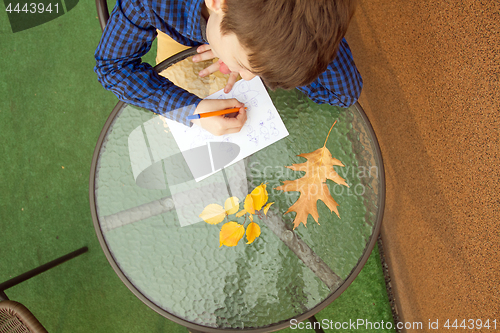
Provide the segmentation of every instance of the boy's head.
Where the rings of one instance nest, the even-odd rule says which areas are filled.
[[[207,26],[207,37],[214,53],[232,71],[239,72],[243,79],[247,80],[258,74],[271,89],[280,88],[288,89],[311,83],[320,74],[325,71],[329,63],[335,58],[339,44],[346,32],[350,20],[354,12],[354,1],[350,0],[204,0],[210,14]]]

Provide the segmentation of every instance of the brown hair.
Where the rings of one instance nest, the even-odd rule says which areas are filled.
[[[243,48],[247,51],[252,72],[261,77],[268,87],[272,89],[280,88],[289,89],[311,83],[326,69],[328,65],[336,56],[339,45],[346,32],[350,20],[354,12],[355,3],[351,0],[225,0],[223,7],[224,15],[220,28],[222,34],[234,33],[237,37]]]

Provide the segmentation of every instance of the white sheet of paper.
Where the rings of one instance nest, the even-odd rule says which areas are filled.
[[[230,142],[238,145],[240,150],[237,156],[223,167],[231,165],[285,137],[289,134],[262,82],[258,76],[249,81],[240,80],[234,85],[232,90],[227,94],[221,90],[207,97],[207,99],[226,99],[235,98],[247,106],[247,121],[240,132],[217,137],[200,127],[195,125],[189,127],[177,122],[167,119],[167,123],[180,150],[183,153],[198,147],[206,146],[209,151],[209,143],[214,142]],[[210,152],[210,158],[211,168],[212,172],[206,174],[195,179],[199,181],[222,169],[218,166],[217,170],[214,166],[213,157]],[[197,161],[190,161],[186,158],[187,163],[192,172],[201,163],[201,159]]]

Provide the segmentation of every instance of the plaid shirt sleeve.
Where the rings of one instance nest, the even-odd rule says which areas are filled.
[[[96,65],[94,69],[98,76],[98,81],[107,89],[113,91],[118,98],[127,103],[147,109],[184,124],[190,126],[190,121],[186,120],[187,116],[193,114],[196,107],[202,99],[176,86],[165,78],[158,75],[151,65],[141,62],[141,58],[149,51],[156,36],[156,28],[151,25],[152,18],[155,14],[149,9],[145,9],[139,0],[118,0],[105,29],[100,42],[95,53]]]
[[[362,78],[356,67],[352,57],[352,54],[346,40],[344,38],[340,44],[337,57],[319,77],[309,85],[296,88],[308,95],[310,99],[319,104],[328,104],[335,105],[346,108],[354,104],[358,99],[362,89]]]

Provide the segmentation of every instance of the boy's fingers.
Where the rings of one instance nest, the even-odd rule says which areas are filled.
[[[227,130],[225,134],[229,134],[238,133],[241,129],[241,127],[237,128],[232,128]]]
[[[247,115],[245,110],[243,104],[239,102],[235,99],[229,99],[227,100],[211,100],[221,102],[218,107],[219,108],[240,107],[238,114],[234,117],[228,117],[224,116],[212,117],[202,119],[192,120],[192,122],[204,128],[214,135],[219,136],[227,134],[236,133],[240,131],[244,125],[247,119]]]
[[[239,73],[237,72],[231,72],[229,76],[228,82],[227,83],[224,89],[225,94],[226,93],[229,93],[232,89],[237,80]]]
[[[224,134],[229,134],[236,133],[240,132],[242,127],[243,127],[244,123],[234,123],[236,119],[234,118],[230,118],[232,119],[227,120],[232,122],[229,127],[228,127],[224,130]]]
[[[208,50],[208,51],[194,55],[192,58],[193,62],[197,62],[211,59],[215,58],[215,56],[211,50]]]
[[[199,72],[199,76],[202,77],[209,75],[219,70],[219,64],[216,62],[209,66]]]
[[[243,108],[243,112],[244,110],[244,103],[242,103],[235,98],[231,98],[231,99],[222,100],[227,103],[226,104],[227,108],[231,108],[238,107],[240,108],[240,113]]]
[[[247,112],[244,107],[241,107],[238,116],[235,118],[238,119],[243,125],[246,122],[247,118]]]
[[[236,130],[237,132],[241,130],[247,119],[247,115],[244,107],[240,107],[238,114],[234,117],[225,117],[223,116],[224,121],[227,127],[225,128],[228,130]],[[236,102],[240,105],[242,103]]]
[[[241,128],[245,123],[247,119],[247,114],[243,106],[242,108],[240,108],[238,115],[234,118],[230,119],[240,124],[239,125],[240,130]]]
[[[209,50],[211,50],[211,48],[209,44],[206,44],[202,45],[197,48],[197,52],[200,53],[205,52]]]

